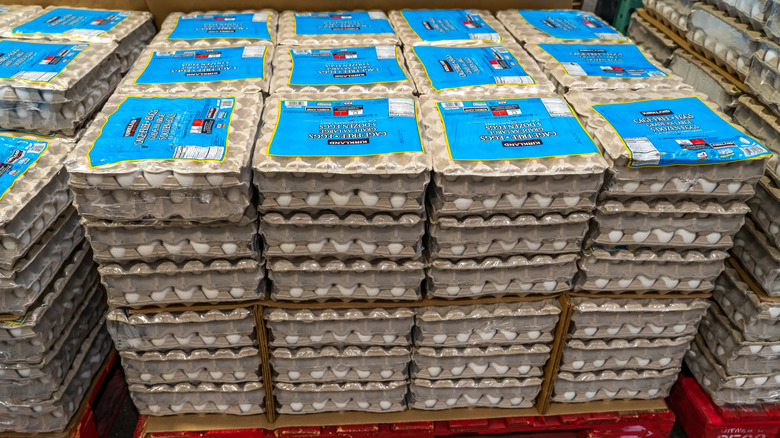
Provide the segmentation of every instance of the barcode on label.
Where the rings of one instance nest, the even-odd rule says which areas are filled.
[[[509,50],[502,46],[495,46],[497,47],[492,47],[491,50],[496,53],[509,53]]]
[[[32,144],[28,151],[31,153],[41,153],[45,148],[47,144],[48,143],[42,142],[38,142],[33,144]]]
[[[587,76],[585,71],[578,63],[572,62],[562,62],[561,64],[564,69],[568,75],[577,76]]]
[[[541,100],[546,109],[548,113],[551,117],[574,117],[568,104],[561,99],[557,98],[542,98]]]
[[[253,14],[252,21],[253,22],[266,22],[268,18],[269,14],[268,12],[260,12],[262,13],[257,13]]]
[[[766,152],[766,149],[760,146],[751,146],[749,147],[741,147],[740,149],[742,150],[746,157],[754,156],[757,155],[762,154]]]
[[[172,56],[175,54],[175,51],[158,51],[153,53],[159,57],[163,57]]]
[[[222,158],[225,148],[221,146],[210,146],[206,147],[202,146],[179,146],[175,148],[173,158],[178,159],[214,160],[218,160]]]
[[[622,40],[624,41],[628,40],[628,38],[618,33],[595,33],[595,36],[600,39]]]
[[[117,14],[117,16],[124,17],[130,16],[132,13],[132,11],[118,11]]]
[[[253,47],[249,46],[244,48],[242,54],[242,58],[261,58],[264,56],[266,49],[265,47]]]
[[[75,51],[81,51],[85,49],[90,45],[88,44],[80,44],[75,46],[70,50]]]
[[[387,19],[387,17],[385,13],[381,11],[370,11],[372,12],[368,12],[368,17],[371,19]]]
[[[494,77],[496,84],[523,84],[525,85],[534,83],[534,80],[529,76],[504,76],[500,77],[496,76],[498,77]]]
[[[285,107],[294,108],[306,107],[308,102],[304,101],[284,101],[284,103]]]
[[[377,46],[376,51],[377,59],[392,59],[396,58],[396,50],[395,46]]]
[[[415,108],[413,100],[408,98],[388,98],[388,113],[389,117],[414,117],[415,113]]]
[[[498,33],[468,33],[469,39],[476,40],[483,40],[497,42],[501,42],[502,38]]]
[[[647,71],[647,75],[650,77],[663,77],[667,76],[667,74],[661,71]]]
[[[632,138],[625,138],[624,140],[627,147],[630,150],[633,161],[639,161],[650,164],[658,164],[661,155],[655,146],[645,137],[636,137]]]
[[[220,108],[223,109],[228,108],[232,108],[234,104],[234,99],[221,99],[220,102]]]
[[[13,75],[12,79],[16,79],[32,81],[47,82],[51,81],[58,73],[52,72],[46,72],[24,71],[20,71]]]
[[[466,9],[464,12],[466,15],[478,18],[480,17],[480,15],[477,10]]]
[[[456,109],[461,108],[463,107],[463,103],[458,101],[459,102],[441,102],[441,104],[442,108],[449,109]]]
[[[67,31],[66,34],[74,36],[87,37],[96,37],[101,35],[105,31],[94,29],[85,29],[75,28]]]
[[[307,49],[296,49],[292,50],[292,53],[296,55],[307,55],[311,54],[311,50]]]

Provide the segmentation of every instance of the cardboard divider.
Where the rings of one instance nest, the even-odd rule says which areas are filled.
[[[553,344],[551,349],[550,356],[544,370],[542,387],[538,396],[535,407],[539,413],[545,414],[549,407],[562,356],[566,343],[566,339],[570,324],[573,311],[573,304],[569,296],[564,294],[559,297],[559,302],[561,307],[561,311],[558,323],[555,328]]]
[[[265,404],[266,416],[269,423],[274,423],[276,420],[276,407],[274,398],[272,372],[270,362],[270,352],[267,331],[263,318],[263,307],[259,305],[255,305],[254,311],[256,335],[258,340],[262,374],[262,378],[265,394]]]
[[[780,297],[769,296],[758,282],[754,278],[751,273],[748,272],[737,258],[732,257],[727,260],[728,265],[736,270],[741,278],[759,298],[762,301],[775,303],[780,302]]]

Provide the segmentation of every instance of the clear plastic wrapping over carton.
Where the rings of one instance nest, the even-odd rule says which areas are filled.
[[[752,212],[751,218],[756,226],[766,234],[769,242],[780,249],[780,189],[777,182],[771,178],[766,176],[761,179],[756,187],[756,195],[747,202]]]
[[[572,372],[592,372],[596,371],[633,369],[638,370],[662,370],[668,368],[680,368],[685,354],[694,335],[687,335],[674,338],[657,338],[615,339],[571,339],[566,342],[560,367],[561,371]]]
[[[668,67],[676,75],[682,78],[683,81],[708,97],[726,114],[732,114],[739,98],[743,93],[722,75],[711,67],[697,59],[695,56],[684,50],[679,49],[674,52],[674,55]]]
[[[767,172],[777,180],[777,175],[780,175],[780,147],[776,146],[773,139],[780,134],[780,120],[775,112],[762,105],[753,97],[744,93],[737,101],[736,107],[733,115],[734,119],[744,127],[748,133],[759,139],[762,143],[774,153],[769,159],[767,166]]]
[[[503,346],[497,345],[481,347],[446,347],[442,348],[426,347],[415,347],[410,371],[414,379],[438,380],[463,379],[476,379],[491,378],[495,379],[537,377],[541,376],[550,354],[550,345],[540,343],[536,344]]]
[[[140,414],[154,416],[184,414],[197,414],[210,413],[214,414],[247,415],[261,414],[265,412],[265,392],[261,382],[230,383],[189,383],[148,385],[136,384],[129,385],[129,393]]]
[[[294,383],[358,382],[406,381],[408,377],[408,365],[411,355],[410,349],[406,347],[382,347],[374,346],[366,347],[348,346],[340,348],[327,346],[320,348],[306,348],[291,349],[280,347],[274,348],[271,353],[271,364],[275,373],[275,382]]]
[[[738,18],[743,23],[749,24],[756,30],[761,31],[766,23],[770,9],[774,3],[772,0],[740,0],[736,1],[724,0],[713,0],[708,3],[712,4],[722,11],[726,11],[730,16]]]
[[[354,32],[346,31],[340,33],[336,31],[306,34],[299,34],[295,16],[300,14],[304,16],[321,13],[301,11],[284,11],[279,14],[277,46],[312,46],[331,47],[373,45],[399,45],[400,41],[394,30],[389,24],[387,14],[379,10],[356,10],[347,11],[332,11],[327,13],[337,15],[355,13],[366,13],[369,20],[383,21],[388,22],[387,31],[375,33]]]
[[[39,14],[43,7],[36,5],[8,5],[3,7],[4,11],[0,12],[0,28],[6,28],[25,21],[30,18]]]
[[[700,2],[698,0],[645,0],[644,7],[653,11],[664,18],[664,21],[671,25],[678,33],[687,31],[689,18],[693,6]]]
[[[639,15],[635,13],[632,17],[628,28],[627,33],[632,42],[641,47],[643,51],[651,55],[665,67],[669,67],[675,52],[680,47],[671,38],[663,33]],[[672,72],[680,76],[684,76],[679,73],[670,68]]]
[[[146,385],[186,383],[192,381],[215,383],[226,383],[259,382],[261,377],[261,368],[259,352],[256,347],[239,347],[241,348],[199,349],[190,351],[174,350],[141,352],[131,351],[122,351],[120,355],[128,383]]]
[[[733,252],[734,256],[740,260],[747,271],[751,273],[767,294],[774,297],[780,296],[780,249],[774,246],[767,236],[749,217],[745,225],[735,237]]]
[[[420,45],[454,46],[478,44],[482,42],[513,42],[514,38],[504,27],[489,11],[480,9],[448,10],[423,10],[394,10],[389,12],[390,19],[402,43],[405,47]],[[448,37],[443,35],[434,39],[423,39],[414,29],[404,14],[409,12],[418,13],[425,13],[426,11],[430,12],[427,23],[437,23],[436,15],[438,11],[463,13],[469,20],[481,19],[489,29],[480,27],[474,32],[461,38]],[[440,26],[444,29],[454,26],[449,20],[445,20]]]
[[[541,388],[542,379],[535,377],[520,379],[513,378],[495,379],[491,378],[477,379],[429,380],[425,379],[412,379],[410,386],[409,403],[412,408],[424,410],[437,410],[470,407],[517,408],[527,408],[532,407]]]
[[[309,383],[295,384],[279,382],[275,384],[274,393],[277,402],[279,414],[304,414],[322,412],[345,411],[384,412],[398,412],[406,409],[406,397],[408,384],[404,381],[392,381],[388,382]]]
[[[154,50],[175,50],[204,49],[248,45],[260,45],[273,46],[276,39],[278,13],[270,9],[262,9],[258,10],[226,10],[198,11],[187,13],[175,12],[168,15],[160,26],[160,30],[148,46]],[[203,19],[205,23],[209,17],[221,17],[231,15],[251,15],[250,25],[241,30],[250,30],[254,26],[265,26],[268,36],[258,34],[244,35],[240,32],[240,37],[229,37],[230,33],[224,32],[208,32],[208,28],[193,31],[193,35],[172,35],[182,19],[188,20]]]
[[[714,299],[731,322],[740,332],[744,339],[750,342],[780,342],[780,320],[776,317],[780,316],[780,303],[763,300],[740,276],[736,270],[727,267],[716,282],[712,294]]]
[[[659,371],[653,370],[632,370],[573,373],[561,371],[555,380],[552,401],[566,403],[580,403],[598,400],[627,399],[653,399],[667,397],[680,372],[680,368],[670,368]]]
[[[501,22],[517,40],[527,44],[554,43],[586,43],[602,41],[615,42],[629,42],[628,38],[620,33],[594,14],[585,11],[571,10],[551,10],[543,11],[514,9],[499,11],[496,15]],[[538,15],[545,14],[546,16],[534,17],[539,20],[537,24],[544,25],[544,27],[537,26],[524,18],[523,13]],[[577,36],[585,36],[575,32],[584,26],[593,29],[589,38],[577,38]],[[631,22],[636,21],[636,16],[632,16]],[[561,34],[556,37],[555,30]],[[567,27],[573,29],[566,32]],[[554,31],[547,32],[552,27]]]

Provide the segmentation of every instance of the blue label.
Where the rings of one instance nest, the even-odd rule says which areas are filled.
[[[617,40],[625,41],[629,39],[596,17],[580,10],[518,10],[521,17],[534,27],[557,39],[563,40],[584,39]]]
[[[483,20],[476,10],[460,10],[402,10],[401,14],[412,29],[422,41],[480,40],[502,42],[502,37]]]
[[[0,78],[5,79],[35,82],[49,82],[61,73],[69,63],[87,48],[89,44],[54,44],[4,40],[0,40]]]
[[[41,141],[5,136],[0,136],[0,158],[2,158],[0,165],[0,196],[1,200],[13,185],[17,179],[21,177],[29,168],[32,164],[36,162],[48,147],[48,141],[39,140]]]
[[[525,85],[531,85],[536,83],[532,76],[528,75],[515,57],[508,50],[501,46],[487,47],[455,47],[413,46],[412,50],[423,65],[433,88],[437,91],[447,89],[472,86],[504,84]]]
[[[332,49],[290,50],[293,67],[289,84],[298,86],[311,85],[349,85],[409,81],[399,63],[396,46],[378,46],[376,47],[361,47]]]
[[[390,24],[386,16],[383,12],[347,12],[343,13],[293,13],[296,28],[295,29],[296,35],[362,34],[395,33]]]
[[[382,99],[363,99],[343,101],[318,101],[284,100],[280,101],[279,118],[268,151],[268,155],[287,156],[361,156],[411,152],[423,152],[419,129],[416,116],[417,109],[414,100],[409,98],[386,98]]]
[[[267,47],[254,47],[231,47],[227,48],[153,52],[147,65],[134,83],[141,84],[186,83],[224,81],[264,78],[264,58]]]
[[[683,98],[648,100],[625,103],[604,104],[594,105],[593,109],[604,117],[622,139],[631,157],[629,167],[714,164],[751,159],[767,156],[771,153],[756,140],[737,129],[721,117],[696,96]]]
[[[195,98],[187,97],[175,98],[130,96],[123,101],[114,113],[107,118],[99,137],[95,140],[89,153],[90,165],[94,167],[128,161],[151,160],[172,160],[221,161],[226,153],[228,129],[235,104],[235,97],[215,98]]]
[[[548,53],[560,63],[568,75],[575,76],[618,77],[630,78],[641,77],[664,77],[669,76],[649,61],[637,46],[632,44],[595,45],[563,44],[539,44],[540,48]]]
[[[129,11],[112,11],[63,8],[56,8],[44,14],[12,29],[12,34],[17,35],[42,34],[55,34],[86,38],[95,38],[110,30],[133,13]]]
[[[216,14],[185,16],[179,17],[173,30],[168,36],[168,40],[228,39],[248,39],[271,40],[268,24],[268,13],[244,13],[240,14]]]
[[[453,160],[505,160],[568,156],[599,153],[598,149],[568,105],[562,98],[531,98],[500,100],[459,101],[438,102],[437,106],[445,129],[445,133],[450,155]]]

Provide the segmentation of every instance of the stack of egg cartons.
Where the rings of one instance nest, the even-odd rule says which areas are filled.
[[[0,180],[0,334],[0,432],[38,433],[64,430],[75,413],[112,346],[102,320],[105,309],[103,292],[98,283],[97,272],[77,214],[72,207],[67,185],[68,176],[62,163],[73,146],[73,139],[62,137],[44,137],[4,132],[0,137],[0,153],[2,173]]]
[[[645,8],[651,12],[656,18],[663,22],[679,35],[685,35],[689,27],[689,21],[692,9],[695,5],[699,4],[700,0],[644,0],[643,3]]]
[[[679,49],[679,45],[673,40],[652,24],[636,13],[632,15],[630,23],[627,30],[627,34],[629,38],[663,65],[668,67],[673,59],[675,51]]]
[[[681,77],[683,81],[705,95],[721,109],[726,115],[732,115],[738,105],[737,101],[743,94],[741,90],[733,85],[734,84],[712,67],[703,62],[694,55],[683,49],[679,49],[674,52],[674,56],[668,66],[673,73]]]
[[[33,16],[37,15],[42,10],[42,6],[32,5],[7,5],[3,6],[0,6],[0,27],[4,28],[10,26],[17,24],[28,19]]]

